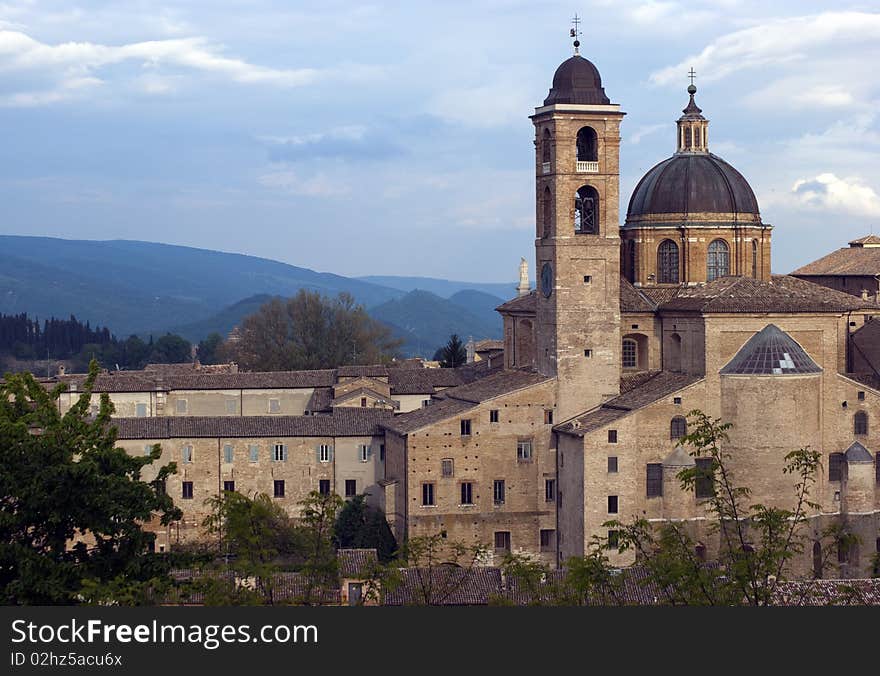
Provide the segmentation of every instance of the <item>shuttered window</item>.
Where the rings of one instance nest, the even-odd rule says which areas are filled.
[[[223,457],[225,463],[232,463],[234,459],[234,450],[232,444],[225,444],[223,448]]]
[[[278,462],[283,462],[287,460],[287,446],[284,444],[276,443],[273,447],[273,461]]]
[[[470,482],[465,482],[461,484],[461,499],[460,504],[465,505],[469,505],[473,504],[473,484]]]
[[[188,464],[193,462],[193,447],[190,445],[185,445],[182,449],[182,463]]]
[[[663,466],[659,463],[648,463],[646,473],[646,485],[647,487],[646,494],[648,498],[663,496]]]
[[[496,505],[504,504],[506,496],[505,484],[505,480],[495,480],[493,488],[493,500]]]
[[[322,444],[318,446],[317,455],[318,453],[318,461],[321,463],[328,463],[331,461],[332,451],[332,447],[327,444]]]
[[[422,483],[422,506],[432,506],[435,504],[434,499],[434,483]]]
[[[259,446],[257,445],[253,444],[249,446],[249,458],[250,462],[254,463],[258,462],[259,458]]]

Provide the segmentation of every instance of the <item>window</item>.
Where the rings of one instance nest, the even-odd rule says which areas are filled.
[[[153,446],[149,444],[143,446],[143,455],[146,456],[150,456],[152,452],[153,448]]]
[[[331,456],[331,446],[327,444],[321,444],[318,448],[318,459],[320,463],[329,463]]]
[[[637,367],[637,342],[633,339],[625,338],[622,342],[622,364],[623,368],[628,368],[633,369]]]
[[[687,421],[685,417],[681,416],[676,416],[671,419],[670,426],[670,440],[678,440],[687,435]]]
[[[143,403],[136,403],[136,417],[147,417],[147,404]]]
[[[227,414],[234,414],[238,412],[238,403],[236,399],[225,399],[225,409]]]
[[[864,401],[865,399],[865,392],[863,391],[858,391],[857,395],[857,399],[860,401]]]
[[[452,477],[454,474],[454,464],[453,459],[446,458],[441,460],[441,473],[442,477]]]
[[[553,502],[556,498],[556,479],[545,479],[545,502]]]
[[[188,410],[187,399],[176,399],[176,414],[186,414]]]
[[[586,284],[591,284],[592,278],[592,276],[590,275],[584,275],[583,278],[583,282]]]
[[[657,271],[657,277],[658,283],[673,284],[679,283],[679,249],[677,244],[671,240],[667,239],[662,242],[658,248]]]
[[[381,444],[380,445],[380,462],[384,462],[385,460],[385,444],[383,443]]]
[[[360,401],[360,406],[363,407],[367,407],[367,399],[366,397],[362,397]]]
[[[684,128],[684,141],[686,149],[692,149],[692,131],[690,126]]]
[[[618,473],[618,456],[609,456],[607,459],[607,473]]]
[[[281,400],[273,398],[269,400],[269,413],[280,413],[281,410],[280,401]]]
[[[275,498],[283,498],[285,495],[285,480],[274,480],[273,484],[274,490],[274,494],[273,492]]]
[[[673,400],[674,405],[681,405],[682,403],[682,398],[680,397],[674,397]]]
[[[223,455],[225,463],[232,463],[234,459],[234,450],[232,444],[225,444],[223,448]]]
[[[617,430],[608,430],[608,443],[612,443],[616,444],[618,441],[618,435]]]
[[[587,234],[598,234],[599,213],[598,209],[599,205],[599,195],[595,188],[591,186],[583,186],[577,191],[575,199],[574,229],[576,233]]]
[[[532,440],[522,440],[517,442],[517,458],[518,462],[531,462],[532,456]]]
[[[544,423],[547,424],[553,424],[553,410],[551,409],[545,409],[544,412]]]
[[[590,349],[585,349],[584,352],[584,356],[588,358],[591,358],[592,356],[592,350]]]
[[[467,436],[471,435],[471,419],[465,419],[460,421],[460,430],[461,436]]]
[[[727,244],[724,240],[714,240],[709,246],[708,250],[707,265],[707,281],[712,281],[721,277],[729,275],[729,248]]]
[[[182,463],[189,464],[193,462],[193,447],[190,445],[184,445],[182,449]]]
[[[609,495],[607,498],[607,508],[609,514],[614,514],[618,513],[618,496],[614,495]]]
[[[510,552],[511,548],[511,539],[509,531],[496,531],[494,535],[495,549],[496,553]]]
[[[545,128],[543,133],[541,151],[542,163],[546,164],[551,162],[551,145],[552,143],[550,131]]]
[[[695,494],[696,498],[709,498],[713,497],[715,493],[714,486],[714,462],[712,458],[696,458],[696,468],[697,472],[695,484]]]
[[[490,410],[489,415],[490,419],[490,423],[498,423],[499,421],[499,410]]]
[[[193,481],[182,481],[182,499],[193,499]]]
[[[752,277],[757,279],[757,273],[758,267],[757,263],[758,255],[758,249],[756,240],[752,239]]]
[[[432,506],[435,504],[434,499],[434,483],[422,483],[422,506]]]
[[[843,475],[844,457],[844,453],[833,453],[829,455],[829,481],[837,482],[842,480]]]
[[[249,460],[252,464],[258,462],[259,456],[259,446],[254,444],[249,445]]]
[[[588,126],[581,128],[578,132],[576,141],[577,161],[582,162],[596,162],[598,159],[598,143],[596,130]]]
[[[649,498],[663,496],[663,465],[660,463],[650,463],[646,465],[646,496]]]
[[[320,479],[319,482],[319,491],[320,495],[330,495],[330,479]]]
[[[469,505],[473,504],[473,484],[470,482],[463,482],[460,489],[461,497],[460,504],[465,505]]]
[[[630,240],[627,244],[627,277],[631,283],[636,281],[637,263],[637,257],[636,244],[634,240]]]
[[[505,503],[505,480],[495,480],[493,488],[493,501],[495,505],[500,505]]]
[[[540,550],[543,552],[551,551],[555,549],[554,537],[555,531],[551,529],[540,529]]]
[[[356,487],[357,481],[353,479],[346,479],[345,482],[345,497],[353,497],[357,495],[357,489]]]
[[[863,411],[858,411],[854,416],[853,420],[854,422],[854,435],[868,435],[868,415]]]
[[[617,548],[619,545],[619,532],[616,530],[609,530],[607,534],[607,543],[609,547],[613,548]]]
[[[369,461],[371,456],[371,449],[370,445],[365,444],[361,444],[359,447],[359,458],[360,462],[365,463]]]
[[[286,461],[288,456],[287,452],[287,448],[285,444],[277,443],[273,447],[273,461],[278,462],[282,462]]]
[[[223,486],[224,493],[225,492],[234,492],[235,490],[235,482],[233,481],[224,481]]]

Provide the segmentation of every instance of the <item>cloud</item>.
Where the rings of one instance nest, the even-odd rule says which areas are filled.
[[[824,173],[815,177],[797,180],[791,190],[797,205],[806,208],[818,208],[830,211],[848,213],[859,216],[880,217],[880,197],[874,189],[866,184],[859,177],[838,178],[834,173]]]
[[[360,125],[349,125],[334,128],[327,131],[288,137],[264,137],[260,139],[269,144],[269,157],[274,162],[293,162],[305,159],[328,158],[341,158],[353,160],[365,160],[382,159],[402,155],[403,149],[390,138],[383,135],[376,130]]]
[[[671,128],[669,123],[659,123],[661,124],[656,124],[641,126],[634,132],[628,135],[625,140],[629,143],[634,145],[640,143],[642,139],[662,129]]]
[[[187,70],[218,76],[241,84],[264,85],[285,88],[301,87],[315,82],[320,72],[312,68],[283,69],[266,67],[223,55],[218,47],[199,37],[146,41],[114,46],[88,42],[68,42],[51,45],[39,41],[20,31],[0,29],[0,73],[43,73],[55,81],[45,91],[13,93],[6,98],[13,105],[38,105],[55,102],[70,98],[83,89],[82,83],[96,84],[102,80],[98,74],[103,69],[120,64],[131,63],[154,69],[161,67]],[[155,86],[147,87],[143,90],[158,93],[167,92],[167,86]]]
[[[262,174],[257,179],[260,184],[268,188],[292,195],[324,198],[345,195],[350,192],[350,187],[343,182],[324,173],[319,173],[312,176],[306,177],[299,173],[289,169],[285,169]]]
[[[880,13],[851,12],[828,12],[807,16],[772,19],[757,25],[721,36],[706,46],[700,53],[692,55],[680,62],[652,73],[650,79],[656,85],[679,83],[687,69],[693,66],[706,82],[719,80],[739,71],[767,67],[777,68],[781,64],[797,62],[803,67],[814,67],[808,56],[823,48],[839,49],[841,45],[853,46],[859,44],[875,45],[880,36]]]

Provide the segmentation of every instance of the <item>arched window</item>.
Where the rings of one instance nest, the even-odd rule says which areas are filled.
[[[545,187],[543,198],[543,228],[542,237],[547,238],[551,236],[552,232],[552,195],[549,187]]]
[[[629,240],[627,247],[627,263],[628,277],[629,281],[634,282],[636,281],[636,244],[634,240]]]
[[[752,242],[752,277],[757,279],[757,258],[758,250],[757,241],[753,239]]]
[[[690,127],[685,127],[684,132],[684,144],[686,149],[690,149],[692,146],[692,132]]]
[[[729,248],[727,244],[724,240],[714,240],[709,246],[708,250],[707,267],[707,281],[712,281],[721,277],[729,275]]]
[[[702,145],[701,140],[701,131],[699,127],[695,127],[693,131],[694,135],[694,146],[696,149],[700,149]]]
[[[549,130],[545,128],[543,134],[541,151],[542,163],[551,163],[551,136]]]
[[[658,273],[658,283],[679,283],[679,250],[677,244],[671,240],[667,239],[662,242],[658,248],[658,261],[657,265]]]
[[[598,161],[598,150],[597,135],[594,129],[590,127],[583,127],[578,131],[577,138],[577,161],[588,161],[593,162]]]
[[[683,437],[687,434],[687,421],[685,417],[681,416],[676,416],[672,418],[670,425],[670,440],[677,440]]]
[[[815,541],[812,547],[813,571],[813,575],[815,579],[823,579],[823,554],[821,545],[819,541]]]
[[[583,186],[577,192],[575,200],[575,209],[574,226],[575,232],[589,234],[598,234],[599,195],[596,189],[591,186]]]
[[[634,369],[638,367],[638,360],[637,356],[638,352],[638,343],[633,339],[623,339],[622,346],[622,364],[623,368]]]
[[[868,415],[863,411],[858,411],[854,416],[853,420],[854,422],[854,435],[868,435]]]

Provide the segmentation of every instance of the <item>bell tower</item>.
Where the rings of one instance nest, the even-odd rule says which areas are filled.
[[[535,127],[537,232],[535,241],[537,288],[536,331],[536,363],[540,373],[557,377],[557,421],[562,421],[619,394],[621,336],[620,329],[620,297],[619,170],[620,123],[624,114],[605,94],[597,67],[579,54],[576,25],[573,31],[575,54],[557,68],[549,95],[531,117]]]

